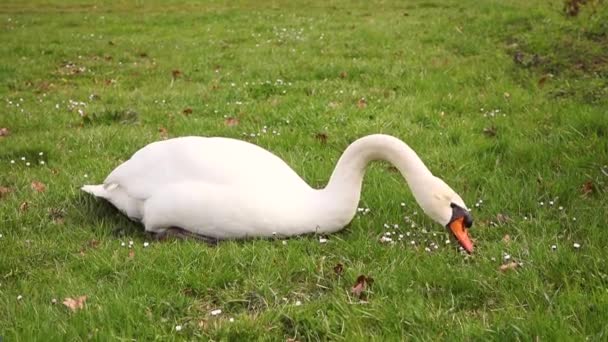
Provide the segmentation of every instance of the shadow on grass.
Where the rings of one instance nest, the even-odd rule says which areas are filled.
[[[72,204],[77,210],[79,217],[75,218],[84,226],[89,227],[94,231],[99,231],[103,234],[111,235],[115,237],[134,236],[145,237],[146,234],[141,223],[135,222],[130,220],[107,201],[84,193],[78,193],[74,199]]]

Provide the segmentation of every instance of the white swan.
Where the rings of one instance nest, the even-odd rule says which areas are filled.
[[[438,223],[448,228],[465,250],[472,253],[473,245],[468,236],[468,229],[472,224],[472,219],[461,197],[440,179],[434,176],[411,148],[400,140],[392,136],[377,134],[358,139],[348,147],[339,160],[327,186],[322,189],[313,189],[292,170],[283,160],[257,145],[234,139],[215,137],[182,137],[152,143],[139,150],[127,161],[118,166],[101,185],[84,185],[82,190],[107,200],[132,219],[142,221],[147,232],[166,233],[170,227],[177,227],[199,236],[216,239],[297,235],[307,233],[331,233],[340,230],[354,218],[359,201],[363,177],[367,164],[373,160],[385,160],[397,167],[407,182],[416,200],[425,213]]]

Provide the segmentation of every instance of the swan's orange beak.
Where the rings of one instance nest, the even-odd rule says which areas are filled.
[[[461,217],[452,221],[448,226],[452,233],[458,241],[459,243],[469,254],[473,252],[473,244],[468,235],[468,230],[464,224],[465,217]]]

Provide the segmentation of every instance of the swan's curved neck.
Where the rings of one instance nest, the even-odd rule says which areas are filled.
[[[394,165],[404,177],[415,197],[424,192],[424,184],[428,184],[429,180],[434,177],[415,152],[404,142],[392,136],[378,134],[364,137],[353,142],[344,152],[338,162],[327,186],[321,190],[323,201],[328,205],[348,216],[348,222],[354,216],[360,197],[362,182],[366,167],[372,160],[385,160]]]

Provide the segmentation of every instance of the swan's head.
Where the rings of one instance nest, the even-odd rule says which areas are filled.
[[[473,252],[473,244],[468,235],[468,229],[473,225],[473,219],[462,198],[450,188],[447,184],[437,177],[433,177],[431,181],[425,183],[425,188],[418,192],[416,197],[424,212],[435,221],[448,229],[462,247],[469,253]]]

